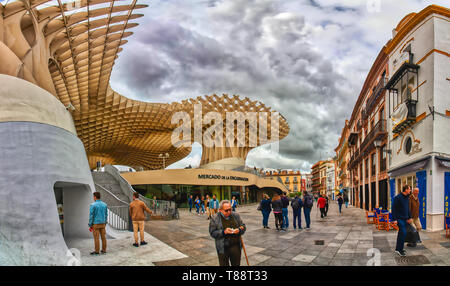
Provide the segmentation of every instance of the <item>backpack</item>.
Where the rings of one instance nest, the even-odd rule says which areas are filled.
[[[305,207],[310,208],[314,207],[313,206],[313,201],[311,196],[307,195],[306,197],[305,195]]]
[[[298,210],[300,206],[298,199],[294,199],[291,204],[291,205],[294,210]]]

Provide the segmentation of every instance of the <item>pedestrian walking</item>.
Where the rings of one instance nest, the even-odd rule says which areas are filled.
[[[210,199],[209,195],[206,195],[205,201],[204,203],[206,211],[208,218],[207,216],[207,220],[209,220],[211,216],[211,214],[209,206]]]
[[[106,234],[106,226],[108,214],[107,204],[100,200],[101,196],[99,192],[94,192],[93,195],[94,203],[90,204],[89,225],[90,231],[94,232],[93,233],[95,250],[89,254],[96,255],[100,254],[100,244],[99,240],[101,236],[102,244],[102,248],[101,253],[106,254],[107,245]]]
[[[298,229],[302,229],[301,222],[301,212],[303,205],[303,203],[301,199],[296,195],[294,199],[292,200],[291,205],[293,213],[293,225],[294,229],[296,229],[297,223],[298,220]]]
[[[233,196],[231,202],[233,212],[234,211],[236,211],[236,207],[238,206],[238,201],[237,201],[235,196]]]
[[[326,200],[324,212],[325,217],[326,217],[328,212],[329,206],[329,199],[328,195],[325,195],[324,193],[325,202]]]
[[[210,235],[214,238],[220,266],[230,266],[240,266],[242,243],[242,235],[246,232],[246,227],[238,214],[232,211],[231,202],[227,200],[220,201],[219,213],[210,219],[209,231]]]
[[[305,207],[303,207],[306,225],[306,229],[310,229],[310,223],[311,221],[310,216],[311,210],[314,204],[314,200],[312,196],[306,191],[304,192],[303,205]]]
[[[219,202],[216,198],[216,195],[213,195],[213,198],[210,200],[209,205],[210,210],[211,214],[211,218],[214,214],[217,214],[219,209]]]
[[[157,213],[158,203],[156,195],[155,197],[154,195],[152,203],[152,208],[155,215]]]
[[[348,208],[349,200],[349,199],[347,195],[348,194],[344,194],[344,201],[346,208]]]
[[[267,229],[271,229],[270,228],[268,225],[268,221],[270,214],[272,210],[271,204],[271,200],[269,196],[267,194],[263,194],[263,199],[262,199],[260,204],[263,217],[263,227]]]
[[[317,202],[317,206],[320,210],[321,215],[321,219],[325,218],[326,214],[325,213],[326,202],[325,195],[321,195],[323,196],[320,196]]]
[[[201,202],[198,195],[197,197],[196,195],[195,204],[197,215],[200,215]]]
[[[271,204],[275,218],[275,224],[277,231],[281,230],[284,231],[286,230],[283,227],[283,213],[282,215],[283,204],[280,195],[276,194],[275,194],[272,199]]]
[[[411,190],[409,186],[405,185],[402,189],[401,193],[394,197],[392,205],[392,215],[393,221],[397,221],[397,225],[399,229],[397,237],[397,240],[395,252],[396,253],[401,256],[406,256],[404,249],[404,245],[407,231],[406,226],[407,223],[412,223],[412,218],[411,213],[409,207],[409,197]]]
[[[146,245],[147,243],[144,238],[145,216],[145,212],[151,215],[152,211],[146,206],[146,204],[139,199],[139,193],[135,192],[133,194],[133,200],[129,206],[129,214],[132,220],[133,229],[135,242],[132,246],[138,247],[141,245]],[[138,230],[140,233],[140,245],[138,242]]]
[[[418,233],[422,228],[420,221],[419,216],[420,203],[418,197],[419,192],[419,188],[415,187],[411,195],[409,197],[409,206],[412,219],[412,221],[411,225],[414,226]],[[412,242],[414,243],[408,243],[407,246],[412,247],[416,247],[417,243],[417,242]],[[420,244],[421,240],[418,241]]]
[[[289,225],[288,214],[288,208],[290,201],[288,197],[286,196],[286,192],[283,192],[281,198],[282,204],[283,226],[284,229],[287,229]]]
[[[189,211],[191,213],[193,206],[194,202],[193,197],[191,194],[188,199]]]
[[[205,212],[205,197],[203,196],[201,196],[201,200],[200,203],[202,214],[206,213]]]
[[[341,195],[339,195],[337,200],[339,208],[339,213],[342,214],[342,206],[344,202],[344,200]]]

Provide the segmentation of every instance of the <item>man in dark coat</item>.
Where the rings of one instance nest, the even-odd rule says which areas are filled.
[[[406,228],[406,224],[412,222],[412,218],[411,213],[409,207],[409,197],[411,190],[409,186],[405,185],[402,189],[401,193],[394,197],[392,207],[392,213],[393,221],[397,221],[397,224],[399,229],[397,238],[397,242],[395,252],[396,253],[401,256],[406,256],[404,249],[404,245],[407,232]]]
[[[209,228],[210,235],[215,239],[216,249],[218,254],[219,264],[221,266],[229,266],[231,261],[231,266],[240,266],[242,242],[241,241],[241,236],[247,230],[238,213],[232,212],[232,207],[230,201],[226,200],[220,201],[219,213],[211,218]]]

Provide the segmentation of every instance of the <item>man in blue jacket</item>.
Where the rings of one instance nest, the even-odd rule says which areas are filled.
[[[397,238],[397,242],[395,252],[396,253],[401,256],[407,256],[404,249],[404,245],[407,231],[406,230],[407,223],[412,223],[412,218],[411,213],[409,207],[409,196],[411,192],[410,186],[404,185],[401,193],[394,197],[392,207],[392,217],[395,222],[396,220],[399,229]]]
[[[93,195],[95,202],[90,205],[89,226],[91,231],[93,231],[95,251],[90,253],[92,255],[96,255],[100,254],[99,251],[100,246],[99,245],[99,237],[101,237],[102,243],[102,249],[101,253],[106,254],[107,241],[106,240],[106,226],[108,214],[107,206],[104,202],[100,200],[100,193],[95,191]]]

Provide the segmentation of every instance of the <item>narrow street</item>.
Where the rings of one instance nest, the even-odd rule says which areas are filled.
[[[311,229],[293,230],[291,208],[289,208],[289,229],[285,232],[276,232],[273,213],[269,220],[269,229],[262,229],[262,217],[260,212],[256,210],[256,205],[244,206],[237,209],[247,227],[247,232],[243,237],[250,265],[255,266],[282,266],[286,265],[297,266],[360,266],[373,265],[372,261],[376,261],[380,258],[378,265],[384,266],[407,265],[418,265],[429,266],[433,265],[450,266],[450,240],[445,238],[445,231],[431,233],[425,232],[420,233],[423,243],[414,248],[404,247],[407,251],[407,257],[400,257],[394,254],[397,232],[391,231],[377,230],[373,224],[366,224],[365,211],[353,207],[343,208],[343,215],[338,215],[338,207],[335,202],[331,202],[327,218],[321,220],[315,206],[311,213]],[[205,215],[198,215],[187,210],[180,210],[180,220],[166,221],[150,221],[146,223],[146,232],[187,256],[185,258],[156,262],[155,265],[190,266],[213,266],[218,265],[218,261],[214,241],[209,235],[208,229],[209,223]],[[371,248],[375,256],[369,257],[368,252]],[[243,251],[241,265],[246,265]],[[302,226],[305,227],[304,218],[302,214]]]

